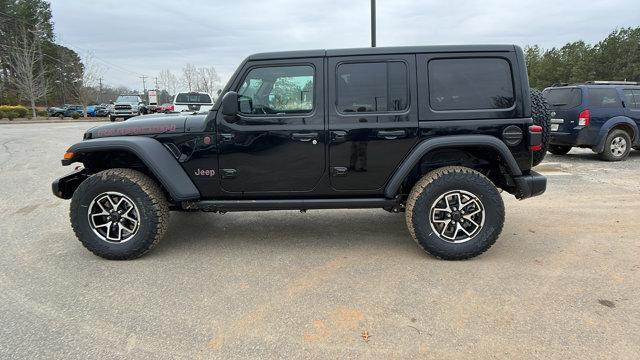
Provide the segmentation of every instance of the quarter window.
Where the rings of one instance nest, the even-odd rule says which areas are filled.
[[[429,100],[431,108],[436,111],[461,110],[506,109],[511,108],[515,103],[511,67],[505,59],[497,58],[466,58],[464,59],[435,59],[428,62]]]
[[[239,97],[239,109],[241,113],[260,115],[278,115],[308,113],[313,111],[314,67],[306,65],[288,66],[254,68],[249,71],[243,83],[238,91]]]
[[[598,107],[613,108],[622,106],[616,89],[612,88],[589,88],[589,107]]]
[[[636,90],[626,89],[624,90],[623,90],[625,97],[625,103],[626,107],[634,109],[640,109],[640,90]]]
[[[404,62],[393,61],[389,62],[355,63],[340,64],[337,69],[337,98],[336,105],[340,113],[390,112],[405,111],[408,107],[408,91],[407,68]]]

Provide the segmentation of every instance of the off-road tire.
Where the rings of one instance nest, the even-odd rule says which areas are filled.
[[[91,176],[79,185],[73,195],[70,208],[70,215],[72,227],[77,237],[84,246],[96,255],[111,260],[128,260],[140,257],[157,245],[166,230],[169,218],[169,207],[165,196],[159,186],[151,178],[140,172],[129,169],[116,168],[102,171]],[[134,202],[140,214],[139,227],[135,235],[125,242],[121,243],[114,243],[103,240],[94,233],[88,219],[88,208],[93,199],[102,194],[110,191],[115,191],[125,195]]]
[[[535,89],[530,89],[530,94],[532,110],[532,115],[533,123],[542,127],[542,146],[541,150],[535,151],[533,154],[533,159],[532,166],[536,166],[542,162],[546,154],[550,138],[550,110],[547,102],[541,92]]]
[[[61,120],[65,119],[64,118],[64,115],[62,114],[58,114],[57,117]]]
[[[549,145],[548,151],[553,154],[556,155],[566,155],[572,148],[571,146],[559,145]]]
[[[501,196],[493,183],[481,173],[469,168],[457,166],[449,166],[434,170],[426,174],[414,185],[406,203],[406,222],[410,233],[415,242],[424,250],[432,255],[445,260],[459,260],[468,259],[480,255],[491,247],[500,235],[504,222],[505,214],[503,201]],[[485,211],[485,219],[484,224],[477,234],[468,241],[460,243],[455,243],[444,240],[434,232],[430,224],[431,208],[435,201],[442,195],[452,190],[462,190],[471,193],[481,201]]]
[[[630,152],[631,148],[631,138],[627,132],[623,130],[619,129],[614,129],[607,135],[604,146],[603,152],[599,153],[600,159],[607,161],[618,161],[625,160],[628,156]],[[614,139],[619,137],[623,138],[626,142],[626,149],[622,155],[618,156],[614,155],[611,149],[611,146]]]

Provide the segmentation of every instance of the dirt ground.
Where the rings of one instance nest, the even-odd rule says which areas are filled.
[[[137,261],[119,262],[102,260],[85,250],[73,235],[68,218],[69,202],[55,198],[50,191],[51,180],[71,170],[60,166],[59,160],[69,144],[80,140],[83,131],[96,123],[6,125],[0,128],[0,235],[0,358],[115,358],[255,359],[274,358],[398,358],[505,358],[576,359],[593,358],[640,359],[640,151],[634,151],[629,160],[618,163],[603,163],[587,150],[575,150],[561,158],[550,154],[539,170],[548,176],[548,191],[543,196],[520,201],[505,193],[506,223],[499,241],[485,254],[469,261],[451,262],[434,259],[418,249],[408,234],[402,215],[376,210],[348,210],[212,214],[172,214],[169,231],[156,249]]]

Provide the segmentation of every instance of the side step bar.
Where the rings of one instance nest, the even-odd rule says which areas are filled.
[[[297,210],[320,209],[361,208],[391,208],[395,207],[399,204],[397,199],[377,198],[344,198],[340,199],[289,199],[267,200],[215,200],[189,201],[181,203],[184,210],[219,211],[253,211],[276,210]]]

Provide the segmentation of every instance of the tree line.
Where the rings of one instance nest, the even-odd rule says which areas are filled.
[[[91,54],[84,54],[83,58],[73,50],[56,42],[50,4],[44,0],[0,0],[0,105],[9,105],[24,104],[31,108],[32,116],[36,116],[36,106],[60,105],[66,103],[78,103],[85,106],[94,103],[107,103],[113,101],[120,94],[137,93],[137,91],[124,87],[112,87],[102,81],[103,65],[96,63],[96,57]],[[150,77],[151,82],[146,88],[159,90],[159,101],[170,102],[171,97],[181,90],[192,91],[204,91],[214,95],[220,85],[220,79],[214,67],[197,67],[188,63],[182,70],[182,74],[176,76],[169,70],[163,70],[155,77]]]
[[[570,42],[559,48],[543,49],[537,45],[525,47],[524,51],[528,69],[530,86],[540,89],[557,84],[565,84],[580,83],[593,80],[624,81],[633,81],[640,82],[640,27],[616,29],[602,40],[595,44],[589,44],[582,41]]]

